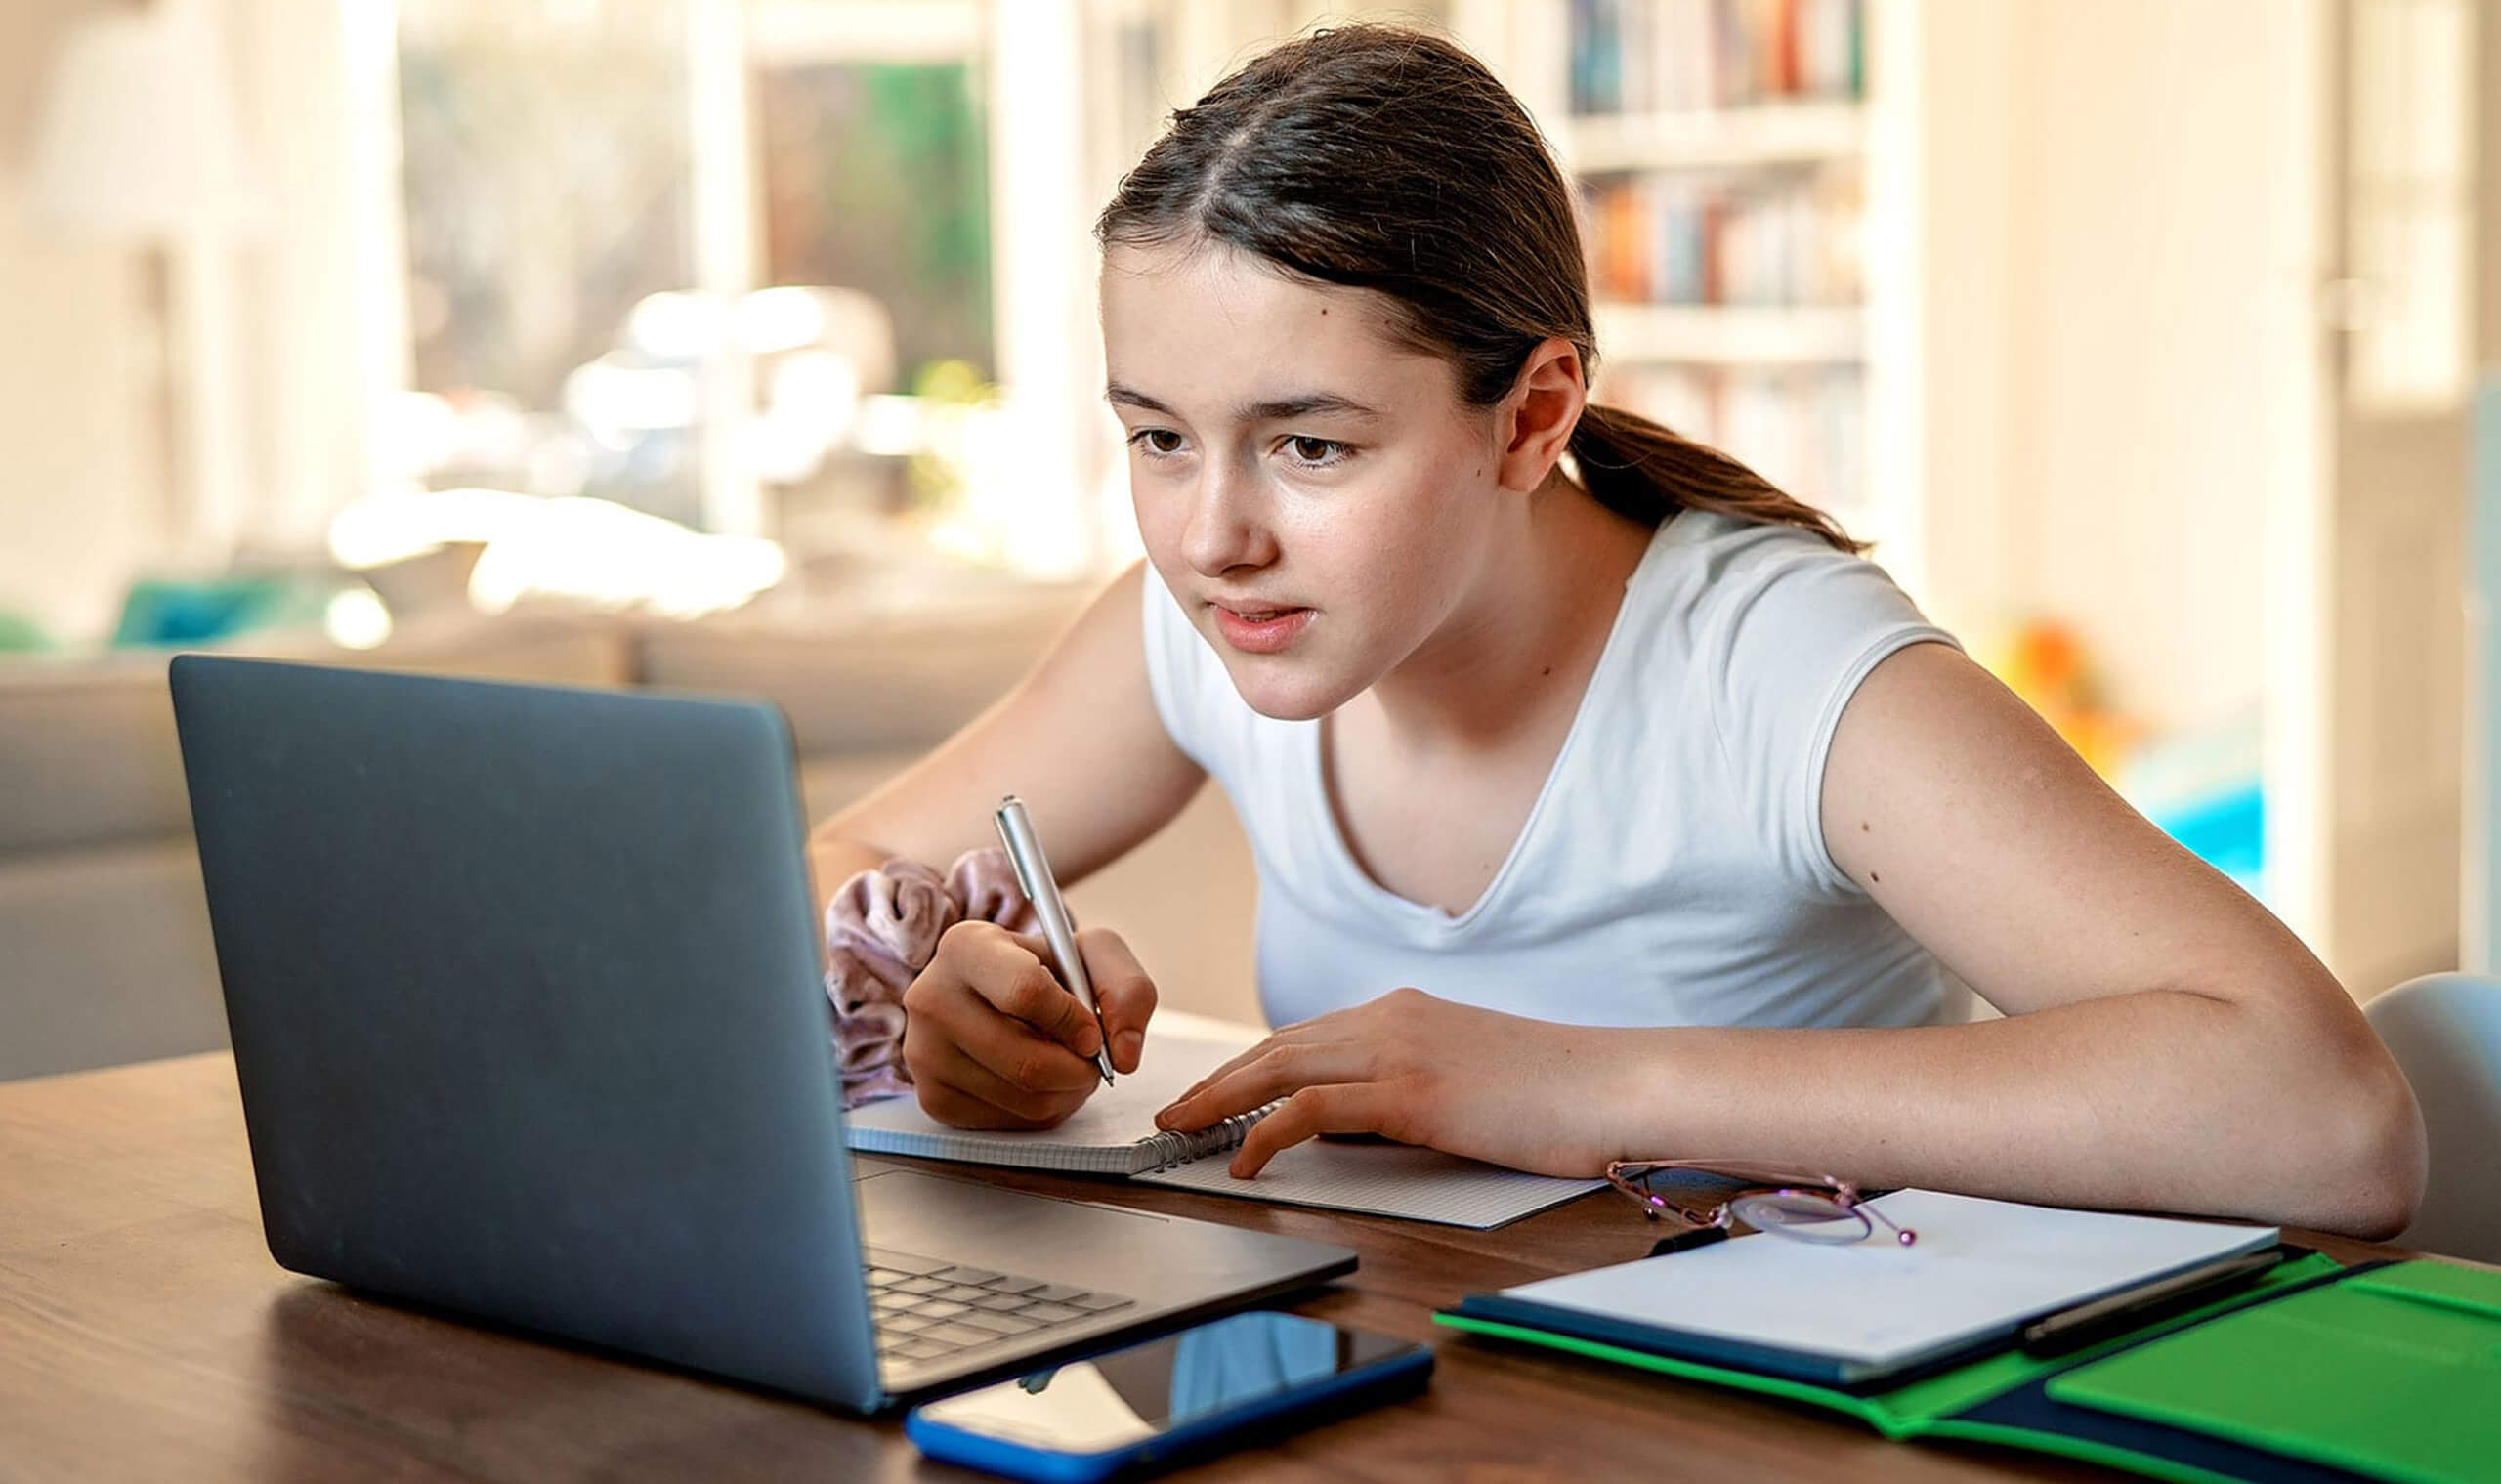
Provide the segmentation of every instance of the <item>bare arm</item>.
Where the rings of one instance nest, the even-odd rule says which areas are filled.
[[[991,818],[1001,795],[1015,791],[1027,802],[1063,886],[1073,884],[1152,835],[1187,805],[1205,775],[1169,739],[1154,706],[1146,675],[1140,609],[1142,571],[1132,567],[1096,598],[1046,657],[1014,690],[938,749],[867,797],[818,826],[809,847],[821,898],[858,870],[900,856],[942,869],[962,851],[997,843]]]
[[[1592,1174],[1610,1158],[1720,1158],[1845,1176],[1876,1186],[1919,1185],[2071,1206],[2203,1212],[2384,1237],[2404,1227],[2425,1182],[2424,1130],[2408,1085],[2341,987],[2279,921],[2128,808],[2021,701],[1949,647],[1918,644],[1871,672],[1844,713],[1823,780],[1822,826],[1838,865],[2008,1018],[1974,1024],[1897,1030],[1583,1029],[1456,1005],[1408,990],[1282,1031],[1166,1111],[1168,1124],[1189,1127],[1291,1094],[1247,1139],[1232,1167],[1249,1175],[1284,1146],[1318,1132],[1368,1130],[1551,1173]]]
[[[1024,798],[1063,883],[1073,883],[1151,835],[1183,807],[1203,782],[1203,772],[1172,742],[1155,708],[1145,669],[1140,571],[1132,568],[1094,601],[1034,672],[994,707],[898,779],[818,827],[810,842],[811,867],[822,898],[861,869],[900,856],[941,869],[965,850],[995,844],[994,810],[1005,792]],[[1116,932],[1089,928],[1077,939],[1101,1013],[1101,1028],[1053,973],[1042,943],[978,918],[950,926],[902,999],[907,1021],[899,1049],[924,1111],[958,1127],[1041,1127],[1061,1122],[1098,1086],[1093,1058],[1108,1035],[1111,1060],[1121,1073],[1135,1071],[1157,996],[1153,982]]]
[[[1658,1033],[1632,1105],[1674,1112],[1624,1132],[1653,1152],[1738,1152],[1773,1161],[1834,1166],[1872,1184],[1922,1184],[2071,1205],[2230,1213],[2382,1236],[2402,1229],[2424,1182],[2424,1135],[2409,1088],[2345,991],[2280,921],[2120,801],[2029,709],[1965,657],[1942,645],[1914,645],[1871,672],[1844,714],[1823,782],[1822,827],[1837,863],[1912,934],[2008,1018],[1914,1031]]]

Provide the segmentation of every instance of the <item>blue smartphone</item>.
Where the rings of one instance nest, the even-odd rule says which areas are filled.
[[[906,1415],[905,1432],[927,1457],[1041,1484],[1073,1484],[1141,1474],[1224,1451],[1237,1443],[1261,1444],[1282,1433],[1423,1389],[1433,1363],[1429,1348],[1291,1314],[1253,1310],[921,1405]]]

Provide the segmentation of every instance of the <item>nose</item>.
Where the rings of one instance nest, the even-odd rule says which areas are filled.
[[[1183,556],[1200,575],[1214,577],[1243,569],[1263,567],[1275,561],[1276,549],[1264,493],[1254,472],[1236,467],[1231,460],[1208,460],[1192,495],[1190,513],[1183,533]]]

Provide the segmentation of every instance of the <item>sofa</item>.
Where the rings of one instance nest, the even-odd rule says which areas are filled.
[[[0,1081],[212,1049],[226,1043],[224,1019],[161,654],[117,653],[87,659],[0,660]],[[814,604],[743,612],[692,622],[642,621],[566,615],[450,615],[405,624],[379,649],[344,652],[312,635],[280,634],[222,647],[230,652],[476,677],[759,696],[779,703],[791,720],[809,819],[820,819],[885,780],[998,698],[1036,658],[1084,597],[1077,588],[1020,586],[890,611]],[[1123,931],[1174,1007],[1235,1019],[1256,1019],[1251,961],[1254,879],[1247,846],[1221,795],[1209,787],[1157,839],[1069,892],[1080,919]]]

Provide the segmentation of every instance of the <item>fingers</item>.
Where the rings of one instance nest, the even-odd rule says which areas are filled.
[[[1294,1081],[1272,1082],[1269,1094],[1246,1103],[1232,1089],[1220,1098],[1209,1098],[1210,1090],[1264,1059],[1278,1056],[1284,1049],[1335,1047],[1359,1055],[1357,1060],[1334,1060],[1325,1064],[1332,1068],[1358,1068],[1357,1077],[1377,1076],[1378,1057],[1370,1049],[1385,1045],[1380,1020],[1384,1009],[1395,1018],[1414,1014],[1414,1001],[1428,998],[1413,989],[1400,989],[1368,1002],[1288,1024],[1204,1077],[1158,1116],[1160,1125],[1169,1128],[1193,1128],[1257,1105],[1303,1085],[1348,1079],[1311,1069]]]
[[[1181,1095],[1157,1114],[1156,1121],[1161,1128],[1195,1129],[1212,1122],[1215,1116],[1203,1115],[1203,1109],[1214,1105],[1206,1097],[1209,1090],[1278,1049],[1277,1039],[1273,1036],[1230,1059],[1201,1079]]]
[[[1054,1092],[1082,1090],[1097,1084],[1100,1077],[1089,1056],[1081,1056],[1062,1043],[1042,1039],[1019,1019],[997,1015],[975,1015],[953,1028],[952,1048],[1006,1082],[1032,1089]]]
[[[965,940],[957,952],[957,968],[974,988],[996,1011],[1018,1020],[1081,1057],[1091,1058],[1101,1044],[1101,1031],[1089,1009],[1051,972],[1048,946],[1039,938],[1009,933],[991,924],[967,923],[952,928],[940,944],[942,954],[959,934]],[[966,932],[974,928],[988,928],[989,932]]]
[[[1109,930],[1089,929],[1079,932],[1078,945],[1110,1039],[1113,1062],[1117,1071],[1129,1074],[1137,1069],[1145,1030],[1159,999],[1155,987],[1124,941]]]
[[[1173,1111],[1196,1098],[1211,1085],[1266,1054],[1278,1044],[1278,1037],[1271,1036],[1231,1058],[1194,1082],[1186,1091],[1158,1116],[1159,1124],[1166,1127],[1180,1126],[1169,1118]]]
[[[921,1107],[929,1116],[951,1127],[977,1130],[1014,1130],[1035,1131],[1053,1127],[1083,1103],[1083,1094],[1071,1094],[1069,1107],[1048,1117],[1028,1120],[941,1083],[916,1084],[915,1091]]]
[[[1335,1038],[1335,1027],[1331,1024],[1338,1012],[1290,1024],[1273,1032],[1269,1037],[1241,1052],[1202,1078],[1174,1101],[1173,1107],[1196,1096],[1220,1080],[1284,1045],[1314,1043]]]
[[[959,1046],[942,1043],[923,1058],[928,1075],[914,1065],[914,1080],[925,1112],[954,1126],[988,1128],[1042,1128],[1056,1125],[1081,1107],[1098,1081],[1091,1066],[1079,1064],[1085,1075],[1073,1085],[1055,1089],[1019,1084],[981,1064]]]
[[[926,1111],[943,1122],[965,1127],[1038,1127],[1059,1123],[1081,1104],[1100,1080],[1089,1056],[1101,1039],[1092,1018],[1048,972],[1024,941],[992,923],[963,923],[947,931],[931,963],[904,993],[907,1027],[901,1049]]]
[[[1158,1124],[1166,1128],[1195,1129],[1319,1085],[1370,1081],[1376,1074],[1375,1058],[1365,1046],[1341,1042],[1311,1044],[1279,1043],[1273,1039],[1240,1058],[1158,1115]]]
[[[946,1085],[1021,1118],[1063,1117],[1070,1108],[1009,1095],[1016,1092],[1056,1099],[1074,1093],[1079,1101],[1100,1081],[1093,1064],[1036,1035],[1020,1023],[991,1012],[967,992],[959,992],[972,1010],[918,1012],[908,996],[909,1027],[903,1042],[905,1061],[917,1086]]]
[[[1337,1083],[1305,1087],[1253,1126],[1229,1164],[1229,1172],[1236,1178],[1251,1178],[1281,1151],[1320,1134],[1381,1133],[1394,1092],[1378,1083]]]

